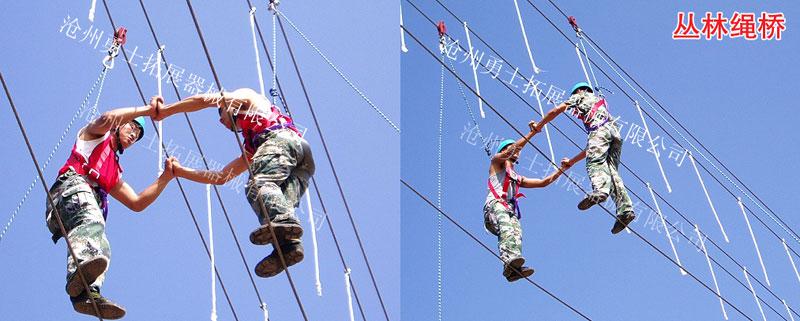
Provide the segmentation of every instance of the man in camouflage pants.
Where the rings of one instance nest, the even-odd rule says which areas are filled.
[[[501,259],[504,263],[503,275],[510,282],[532,275],[534,271],[531,267],[524,266],[525,260],[522,254],[522,229],[520,223],[521,213],[519,209],[518,198],[525,196],[520,193],[520,188],[543,188],[555,181],[564,172],[580,159],[580,155],[574,159],[565,158],[561,160],[561,167],[545,178],[539,179],[524,177],[515,172],[514,165],[518,159],[522,149],[538,131],[535,127],[535,122],[529,122],[530,132],[519,140],[508,139],[500,142],[496,153],[490,161],[488,185],[488,192],[484,206],[484,223],[486,230],[498,237],[498,246]]]
[[[111,254],[108,240],[105,233],[107,209],[107,195],[112,197],[133,211],[139,212],[151,205],[174,177],[172,171],[173,157],[166,162],[164,172],[148,187],[138,193],[122,179],[122,169],[119,163],[120,155],[144,136],[145,116],[153,118],[162,101],[161,97],[153,97],[149,106],[118,108],[107,111],[80,130],[68,159],[59,171],[59,175],[49,191],[46,215],[46,221],[54,243],[64,236],[68,240],[75,257],[69,254],[65,289],[76,312],[108,319],[120,319],[127,313],[123,307],[100,295],[100,289],[104,282]],[[58,220],[63,223],[63,232]],[[84,285],[84,278],[89,290]]]
[[[584,82],[579,82],[573,87],[570,97],[563,103],[549,111],[540,123],[538,129],[554,119],[559,114],[571,109],[573,115],[582,120],[588,133],[587,149],[582,153],[586,156],[587,172],[591,180],[593,191],[577,205],[580,210],[585,210],[594,205],[604,202],[610,194],[616,206],[616,220],[612,230],[612,234],[617,234],[626,228],[628,224],[635,219],[632,203],[618,171],[622,145],[621,135],[618,127],[608,112],[604,99],[595,95],[589,85]]]
[[[286,129],[276,131],[265,133],[256,138],[256,144],[260,145],[253,157],[251,166],[253,174],[246,187],[248,201],[258,217],[260,225],[266,226],[268,220],[277,225],[300,225],[294,209],[299,206],[300,199],[307,190],[309,180],[316,170],[310,147],[305,139]],[[263,276],[272,276],[283,270],[275,250],[273,253],[258,264],[257,269]],[[299,237],[294,239],[287,239],[280,243],[288,261],[303,259],[291,256],[298,252],[290,249],[302,246]],[[264,232],[251,234],[251,242],[258,244],[267,244],[272,242],[271,237]],[[267,209],[268,218],[263,215],[261,209],[261,203]]]
[[[182,167],[175,163],[175,175],[200,183],[222,185],[248,170],[248,163],[252,174],[246,186],[246,196],[261,225],[250,234],[250,241],[257,245],[273,244],[273,234],[278,245],[255,266],[255,274],[261,277],[269,277],[277,275],[287,267],[299,263],[305,257],[300,239],[303,231],[294,209],[299,206],[300,199],[307,189],[309,179],[314,174],[315,166],[310,146],[293,124],[292,119],[285,115],[264,96],[249,88],[242,88],[222,95],[206,94],[193,96],[160,109],[158,118],[162,119],[177,113],[198,111],[205,108],[218,107],[219,121],[229,130],[242,133],[244,152],[218,171],[205,171]],[[285,265],[280,261],[279,248],[285,260]]]

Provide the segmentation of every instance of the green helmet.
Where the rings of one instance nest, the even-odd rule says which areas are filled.
[[[514,144],[516,141],[512,139],[508,139],[501,141],[496,152],[496,153],[500,153],[503,149],[509,145]]]
[[[594,92],[593,91],[590,85],[586,82],[578,82],[573,86],[571,91],[570,92],[571,95],[575,93],[578,89],[585,88],[590,92]]]
[[[138,126],[140,130],[139,135],[136,141],[138,142],[138,141],[142,139],[144,135],[145,125],[145,119],[143,116],[139,116],[132,120],[133,123]]]

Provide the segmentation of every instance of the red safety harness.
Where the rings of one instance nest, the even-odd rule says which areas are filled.
[[[488,181],[488,186],[494,197],[507,209],[511,210],[509,203],[513,204],[518,218],[519,220],[521,217],[521,213],[518,204],[517,199],[525,196],[524,194],[519,192],[519,184],[524,178],[512,170],[511,166],[507,166],[504,180],[502,184],[502,190],[499,194],[495,189],[490,178]],[[513,179],[513,181],[517,184],[517,193],[512,196],[510,200],[508,200],[508,191]]]
[[[600,124],[596,126],[591,126],[590,122],[594,117],[596,113],[600,108],[604,106],[607,108],[606,103],[604,98],[595,103],[593,107],[588,114],[585,115],[576,113],[575,114],[584,124],[587,131],[591,131],[595,130],[609,121],[609,118],[607,118]]]
[[[285,115],[281,114],[277,107],[273,105],[269,113],[256,112],[248,115],[237,115],[237,125],[242,131],[242,135],[244,139],[244,146],[248,153],[253,155],[258,147],[256,141],[258,136],[267,132],[273,131],[286,128],[290,129],[300,136],[303,134],[295,127],[291,118]]]

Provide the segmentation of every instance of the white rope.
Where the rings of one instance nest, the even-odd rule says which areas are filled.
[[[796,276],[798,280],[799,283],[800,281],[800,272],[798,272],[798,269],[788,248],[784,239],[781,239],[783,246],[786,252],[790,262],[792,266]]]
[[[725,307],[717,281],[716,277],[711,261],[704,243],[704,241],[697,224],[695,224],[695,231],[697,235],[700,242],[701,248],[706,258],[707,263],[715,286],[716,291],[719,301],[722,312],[725,320],[728,320],[728,316]]]
[[[532,52],[527,35],[521,15],[517,0],[514,0],[514,3],[521,31],[527,51],[528,56],[534,72],[535,74],[539,74],[541,70],[536,65],[533,57]],[[551,159],[555,160],[554,152],[548,126],[545,124],[544,129],[548,144]],[[545,114],[544,113],[540,95],[540,91],[538,88],[538,83],[534,83],[534,91],[536,94],[536,99],[541,116]],[[552,166],[557,167],[556,164]]]
[[[597,80],[591,63],[589,60],[588,54],[585,48],[585,47],[581,33],[582,32],[577,32],[578,37],[580,46],[586,60],[588,67],[590,73],[594,82],[594,84],[597,88],[598,92],[599,90],[599,86],[600,86]]]
[[[539,74],[541,70],[537,67],[533,58],[527,35],[521,15],[517,0],[514,0],[514,4],[520,27],[523,36],[527,51],[529,59],[532,65],[535,74]]]
[[[795,321],[795,320],[791,311],[789,308],[789,307],[784,299],[781,299],[787,311],[787,313],[790,317],[790,319],[791,321]]]
[[[686,276],[687,272],[683,268],[675,246],[674,244],[664,217],[663,215],[652,188],[649,182],[646,184],[654,203],[656,207],[657,212],[661,220],[664,231],[668,239],[677,263],[679,267],[681,275]]]
[[[98,98],[102,92],[102,90],[108,69],[103,67],[100,74],[90,88],[87,94],[74,114],[55,145],[51,150],[42,166],[44,171],[52,160],[57,150],[58,150],[77,119],[81,117],[88,107],[89,100],[99,85]],[[8,221],[0,232],[0,242],[4,238],[14,221],[39,179],[38,175],[35,175],[28,187],[12,212]],[[96,99],[92,109],[95,114],[98,102]]]
[[[660,154],[654,142],[650,131],[643,115],[642,110],[637,100],[635,104],[638,111],[640,115],[643,125],[652,149],[659,168],[660,172],[665,183],[666,184],[667,192],[670,193],[673,191],[667,178],[660,159]]]
[[[586,67],[584,63],[583,58],[580,52],[580,50],[577,44],[575,46],[575,50],[576,54],[579,59],[580,64],[588,84],[592,88],[594,88],[588,74]]]
[[[249,14],[249,19],[254,51],[256,63],[258,78],[259,80],[260,92],[262,96],[266,96],[262,70],[260,59],[260,56],[257,44],[255,24],[255,17],[256,7],[251,7]]]
[[[744,217],[755,248],[762,270],[764,274],[767,285],[771,286],[767,273],[762,257],[760,250],[750,223],[749,219],[745,210],[744,209],[743,204],[740,197],[737,197],[737,202],[739,206],[742,211]]]
[[[713,203],[711,199],[708,191],[705,185],[701,175],[691,152],[687,150],[687,153],[690,160],[695,171],[702,188],[705,194],[710,207],[718,224],[726,242],[730,243],[729,239],[721,222]]]
[[[441,64],[440,73],[440,93],[439,110],[438,135],[437,140],[438,144],[437,155],[437,206],[442,209],[442,158],[443,140],[444,106],[444,72],[445,66]],[[437,262],[437,316],[439,321],[442,320],[443,309],[442,300],[442,286],[443,282],[442,273],[442,216],[439,212],[437,215],[437,236],[436,240]]]
[[[276,2],[271,2],[269,8],[273,12],[272,19],[272,56],[271,54],[272,62],[272,72],[273,70],[272,84],[271,88],[276,90],[277,86],[277,11]],[[272,96],[272,102],[274,106],[277,102],[277,96]]]
[[[405,34],[403,30],[403,18],[402,9],[401,7],[400,14],[400,26],[401,46],[401,51],[404,53],[408,52],[408,49],[406,45],[405,38]]]
[[[92,0],[90,9],[88,15],[88,19],[90,22],[94,22],[95,13],[96,9],[96,0]]]
[[[354,321],[355,320],[354,316],[353,303],[351,291],[351,280],[350,282],[351,269],[347,268],[344,276],[347,295],[349,318],[350,321]]]
[[[208,216],[209,242],[210,258],[211,286],[211,301],[212,305],[211,310],[211,315],[210,317],[211,321],[217,321],[216,287],[215,262],[214,246],[213,227],[212,219],[211,202],[211,185],[206,183],[207,210]]]
[[[162,45],[157,51],[157,60],[156,64],[157,68],[157,87],[158,95],[162,97],[162,75],[161,66],[163,58],[163,51],[165,47]],[[158,159],[158,177],[162,174],[164,170],[164,163],[163,165],[164,154],[163,149],[159,148]],[[158,134],[159,146],[163,146],[163,120],[161,121],[157,121],[157,128]]]
[[[315,283],[316,291],[318,296],[322,296],[322,289],[320,277],[320,273],[318,251],[318,245],[316,231],[316,223],[313,215],[313,211],[311,203],[310,191],[307,191],[306,199],[306,203],[308,211],[309,220],[311,228],[312,240],[313,248],[315,279]]]
[[[458,88],[466,107],[471,120],[475,125],[477,133],[480,138],[485,144],[487,148],[489,143],[483,136],[479,126],[478,122],[472,109],[469,103],[468,99],[464,90],[460,82],[456,82]],[[452,60],[448,59],[447,60],[449,63],[451,70],[456,71]]]
[[[483,109],[483,101],[481,97],[480,88],[478,79],[477,74],[477,67],[478,65],[475,61],[473,48],[471,40],[470,32],[466,21],[464,21],[463,24],[467,39],[468,43],[469,50],[470,64],[472,71],[475,84],[475,89],[477,96],[478,104],[481,118],[486,118],[485,113]]]
[[[590,46],[617,75],[621,79],[640,97],[650,106],[652,110],[656,112],[658,116],[684,140],[696,152],[731,184],[753,203],[776,224],[783,229],[785,233],[789,234],[799,245],[800,243],[800,239],[785,226],[781,223],[758,202],[755,200],[747,193],[726,174],[703,153],[670,122],[666,118],[658,109],[654,106],[625,78],[616,69],[604,56],[599,53],[597,49],[593,46],[591,42],[588,42]]]
[[[269,312],[266,303],[262,302],[260,308],[261,306],[262,312],[263,310],[264,321],[268,321],[269,319]]]
[[[746,279],[749,287],[757,304],[763,319],[765,321],[767,320],[765,315],[760,301],[751,282],[747,272],[747,268],[743,266],[743,272]]]
[[[326,62],[351,88],[357,92],[360,97],[364,100],[398,133],[400,133],[400,128],[391,121],[386,114],[367,97],[361,90],[356,87],[350,79],[346,77],[334,63],[302,32],[282,11],[276,10],[277,14],[283,17],[296,32],[314,49],[319,56],[323,58]]]

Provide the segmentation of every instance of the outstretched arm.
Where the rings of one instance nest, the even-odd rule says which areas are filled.
[[[536,134],[540,131],[535,130],[536,124],[533,120],[528,123],[530,130],[525,136],[521,138],[511,145],[510,145],[502,151],[500,153],[496,153],[492,158],[492,163],[499,164],[505,161],[513,155],[517,150],[521,150],[532,138]]]
[[[247,168],[247,160],[242,156],[240,156],[228,163],[224,168],[219,171],[209,171],[199,170],[183,167],[176,163],[175,166],[175,175],[195,182],[207,184],[222,185],[244,172]]]
[[[541,131],[544,126],[551,121],[560,114],[566,111],[567,107],[568,107],[566,103],[561,103],[561,104],[553,108],[546,113],[543,118],[537,125],[537,128],[536,126],[537,131]]]
[[[198,94],[160,108],[156,120],[162,120],[172,115],[179,113],[186,113],[198,111],[205,108],[215,106],[220,98],[219,94]]]
[[[576,163],[585,158],[586,154],[585,149],[571,159],[567,158],[563,158],[561,161],[561,166],[548,176],[542,179],[523,178],[522,182],[520,182],[520,186],[526,188],[532,188],[545,187],[549,185],[553,182],[557,180],[559,176],[565,172],[570,168]]]
[[[175,158],[173,157],[165,161],[165,169],[161,176],[156,179],[156,181],[142,191],[141,193],[137,194],[132,187],[121,179],[112,189],[109,194],[117,200],[133,211],[138,212],[142,211],[154,202],[171,180],[174,178],[172,162]]]
[[[156,117],[159,105],[163,103],[163,99],[159,96],[152,97],[149,105],[137,107],[129,107],[113,109],[105,112],[88,124],[81,133],[82,139],[87,140],[95,139],[100,137],[113,128],[131,121],[135,118],[141,116],[147,116],[152,118]]]
[[[252,102],[259,97],[264,98],[250,88],[243,88],[230,92],[224,92],[223,95],[217,94],[200,94],[189,97],[175,103],[163,107],[159,110],[157,120],[161,120],[172,115],[179,113],[186,113],[198,111],[210,107],[226,107],[230,110],[234,110],[238,112],[240,108],[252,106]]]

